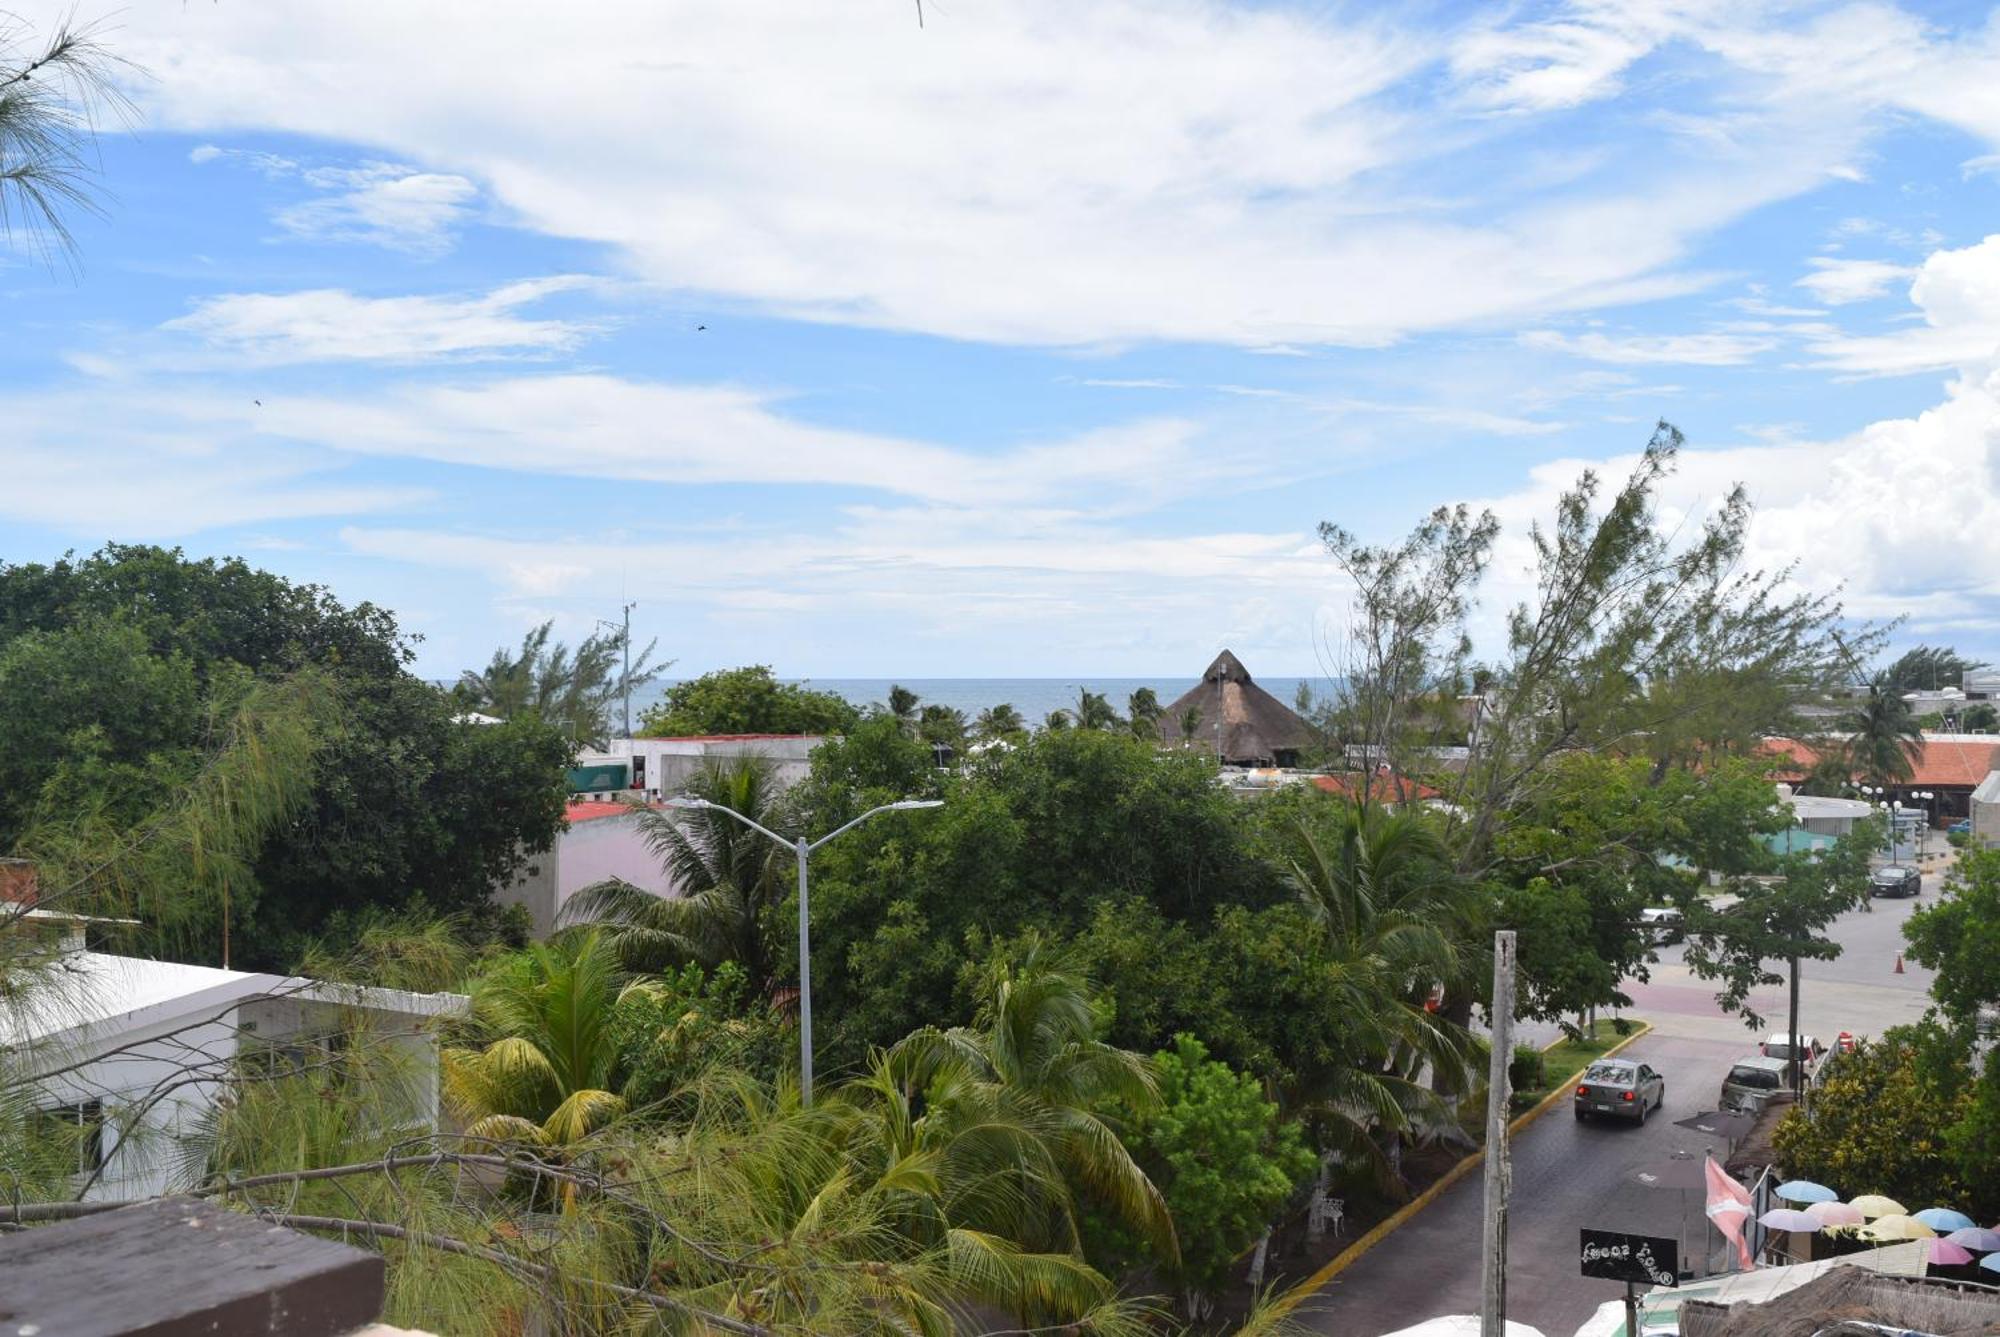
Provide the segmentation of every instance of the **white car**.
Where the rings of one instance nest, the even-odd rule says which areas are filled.
[[[1647,931],[1652,941],[1659,943],[1671,943],[1679,941],[1685,934],[1685,918],[1679,909],[1670,907],[1657,907],[1642,910],[1639,919],[1640,926]]]

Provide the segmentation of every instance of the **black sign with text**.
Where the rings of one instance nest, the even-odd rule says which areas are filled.
[[[1583,1229],[1581,1233],[1580,1252],[1581,1271],[1584,1276],[1677,1287],[1677,1241],[1673,1239],[1595,1230]]]

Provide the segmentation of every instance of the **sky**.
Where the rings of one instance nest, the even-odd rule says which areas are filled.
[[[1617,476],[1664,418],[1689,439],[1660,518],[1677,527],[1744,483],[1757,507],[1748,561],[1841,596],[1855,618],[1904,618],[1896,637],[2000,657],[2000,15],[1976,4],[1664,2],[1380,6],[1185,0],[924,0],[809,5],[723,0],[428,6],[357,1],[29,4],[13,36],[25,44],[71,14],[127,62],[128,113],[107,121],[96,145],[101,215],[78,217],[74,260],[50,263],[20,229],[0,249],[0,562],[42,561],[117,539],[232,556],[397,612],[427,675],[450,678],[547,618],[573,640],[633,602],[633,628],[683,675],[759,661],[789,677],[1192,676],[1225,645],[1265,676],[1338,671],[1347,593],[1317,534],[1321,521],[1391,542],[1440,503],[1490,506],[1505,529],[1474,629],[1486,638],[1527,584],[1527,528],[1586,467]]]

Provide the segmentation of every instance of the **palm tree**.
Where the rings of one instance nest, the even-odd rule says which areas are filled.
[[[1178,720],[1184,746],[1192,747],[1202,723],[1202,712],[1199,706],[1191,705],[1182,711]]]
[[[954,757],[964,750],[969,729],[964,711],[947,706],[934,704],[922,707],[918,725],[918,738],[930,745],[942,760],[946,753]]]
[[[504,959],[495,972],[478,982],[473,991],[474,1025],[492,1038],[480,1048],[451,1048],[444,1051],[442,1068],[447,1101],[468,1121],[471,1136],[525,1141],[541,1145],[571,1145],[624,1114],[625,1102],[615,1091],[618,1048],[612,1022],[623,981],[611,943],[601,933],[591,932],[557,943],[536,943]]]
[[[1017,1240],[1067,1250],[1078,1249],[1078,1190],[1086,1190],[1170,1256],[1176,1254],[1170,1217],[1159,1192],[1130,1156],[1103,1109],[1149,1110],[1159,1102],[1155,1081],[1147,1059],[1097,1040],[1097,1022],[1085,981],[1052,963],[1041,943],[1032,940],[1021,960],[996,962],[989,971],[984,999],[972,1027],[918,1030],[897,1043],[858,1090],[879,1099],[888,1091],[921,1098],[924,1115],[950,1134],[938,1156],[940,1183],[988,1194],[1004,1188]]]
[[[1344,807],[1331,834],[1302,820],[1293,831],[1294,852],[1285,877],[1319,933],[1329,964],[1329,985],[1343,1000],[1352,1027],[1340,1040],[1347,1059],[1315,1075],[1298,1095],[1346,1158],[1371,1162],[1385,1182],[1393,1179],[1392,1164],[1377,1143],[1377,1134],[1426,1136],[1454,1131],[1450,1109],[1419,1080],[1427,1070],[1448,1089],[1462,1089],[1475,1070],[1479,1046],[1471,1035],[1423,1007],[1433,986],[1467,980],[1474,963],[1463,945],[1475,922],[1477,897],[1471,885],[1453,873],[1449,853],[1425,814],[1369,806]]]
[[[1084,730],[1099,730],[1117,727],[1122,722],[1104,694],[1092,692],[1079,686],[1077,704],[1065,712],[1068,726]]]
[[[919,718],[918,711],[921,698],[915,693],[897,684],[892,684],[887,697],[887,710],[899,723],[906,736],[915,737]]]
[[[1001,703],[981,711],[973,723],[973,733],[982,742],[996,741],[1020,735],[1026,731],[1026,723],[1018,710],[1009,703]]]
[[[1851,772],[1865,782],[1883,788],[1911,782],[1923,747],[1923,734],[1909,704],[1881,674],[1870,683],[1868,699],[1841,719],[1841,726],[1848,735],[1847,754]]]
[[[1152,740],[1158,738],[1158,721],[1164,711],[1153,689],[1142,687],[1132,692],[1128,699],[1128,716],[1130,728],[1134,736],[1143,740]]]
[[[666,871],[670,893],[662,897],[618,879],[583,887],[564,908],[565,921],[601,924],[625,966],[636,971],[656,971],[691,961],[710,967],[728,960],[742,965],[753,988],[767,990],[774,974],[761,928],[763,918],[785,896],[785,854],[766,837],[722,812],[636,809],[643,837]],[[720,805],[782,833],[790,820],[766,761],[748,757],[706,767],[687,785],[687,794]]]

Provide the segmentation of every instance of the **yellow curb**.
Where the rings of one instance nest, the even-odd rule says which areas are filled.
[[[1274,1319],[1289,1314],[1308,1294],[1315,1292],[1354,1263],[1484,1161],[1484,1148],[1465,1157],[1409,1203],[1381,1222],[1311,1275],[1274,1301],[1269,1312]],[[1580,1075],[1564,1081],[1534,1107],[1511,1120],[1507,1131],[1510,1139],[1553,1106],[1558,1099],[1572,1090]],[[1651,1022],[1639,1021],[1636,1029],[1598,1057],[1610,1058],[1650,1032]],[[1563,1042],[1560,1038],[1544,1048],[1544,1053]]]

